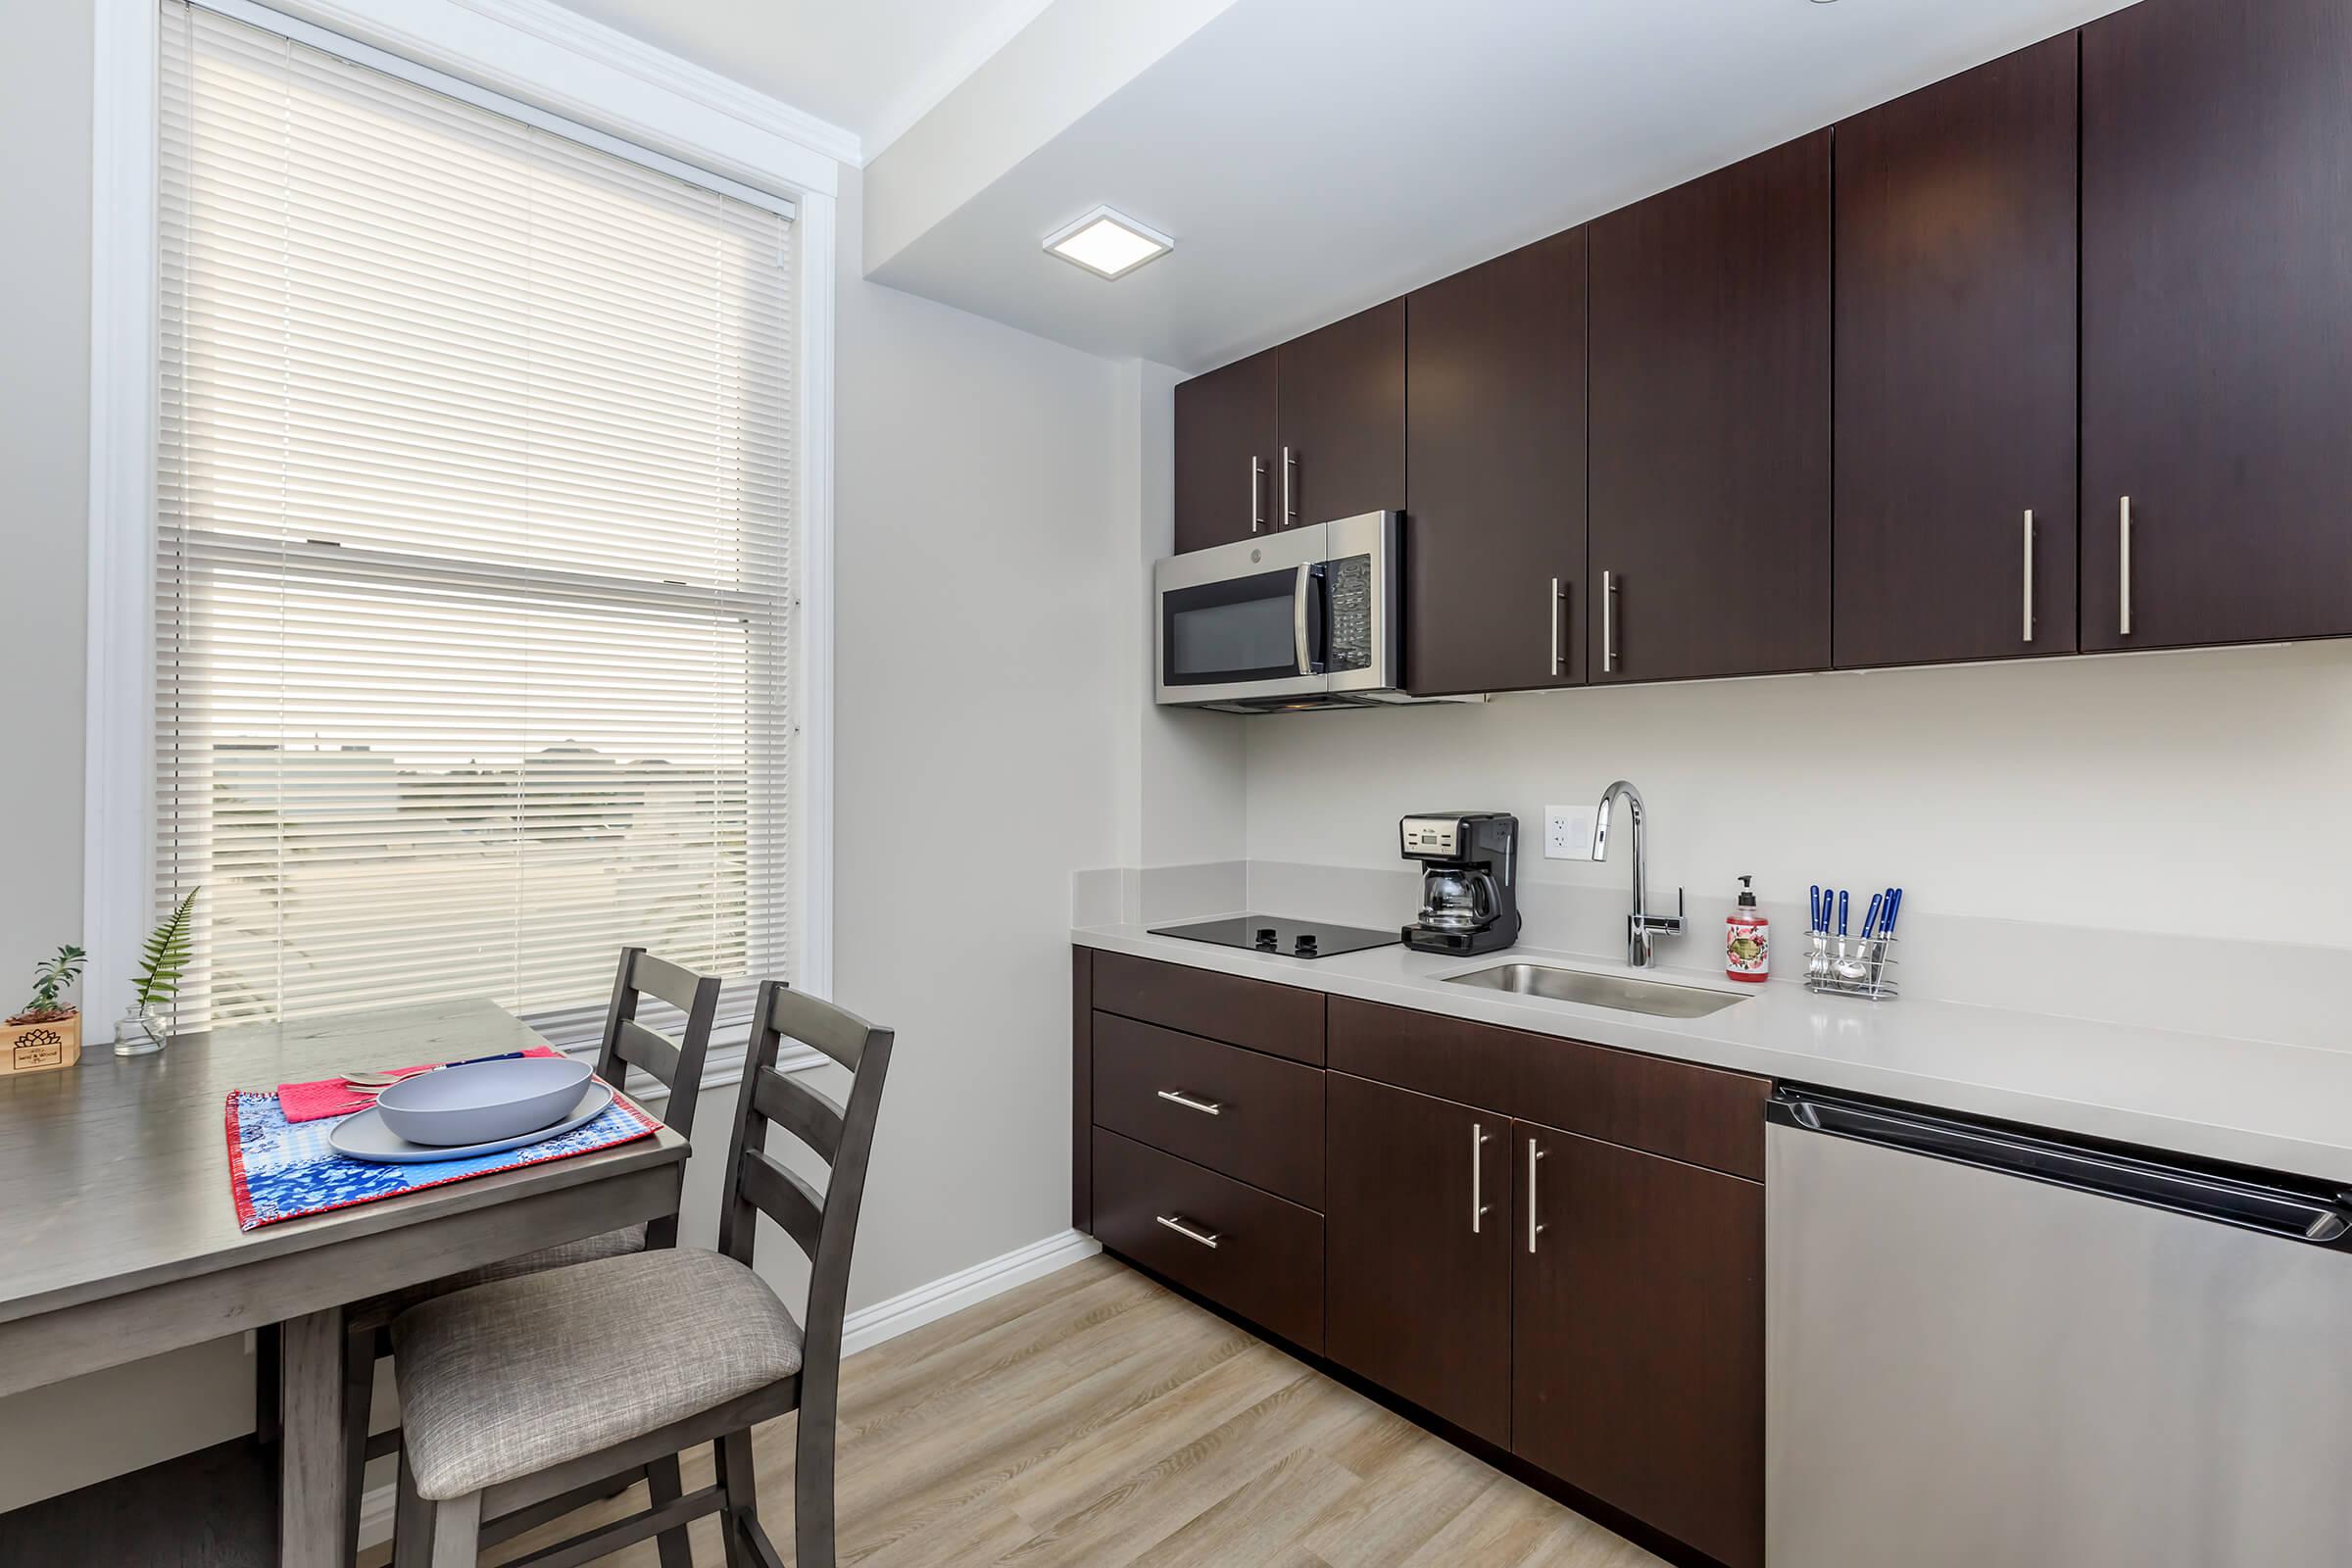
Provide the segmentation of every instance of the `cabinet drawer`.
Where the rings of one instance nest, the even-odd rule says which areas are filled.
[[[1094,1121],[1102,1126],[1320,1211],[1323,1206],[1325,1075],[1320,1069],[1101,1012],[1094,1029]]]
[[[1097,1127],[1094,1138],[1096,1235],[1102,1244],[1312,1352],[1323,1348],[1323,1221],[1320,1215],[1258,1190]],[[1215,1244],[1181,1234],[1164,1219]]]
[[[1764,1106],[1770,1080],[1549,1036],[1334,997],[1330,1005],[1330,1056],[1333,1069],[1474,1105],[1488,1106],[1583,1136],[1756,1180],[1764,1178]]]
[[[1321,1066],[1325,1058],[1325,998],[1318,992],[1110,953],[1097,953],[1094,970],[1094,1002],[1099,1009],[1187,1033]]]

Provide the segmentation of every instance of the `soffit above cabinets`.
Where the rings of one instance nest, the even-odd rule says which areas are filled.
[[[869,159],[924,115],[1040,14],[1054,0],[560,0],[564,8],[817,118],[849,133],[851,162]]]
[[[1101,355],[1149,358],[1188,371],[1213,367],[2112,11],[2117,0],[1880,0],[1830,6],[1798,0],[1678,0],[1607,7],[1471,0],[1435,8],[1413,0],[1183,0],[1142,9],[1108,0],[1056,0],[867,167],[864,233],[866,276]],[[1040,239],[1104,202],[1178,239],[1175,254],[1117,281],[1093,277],[1041,251]]]

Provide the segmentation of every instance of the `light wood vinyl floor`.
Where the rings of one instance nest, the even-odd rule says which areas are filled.
[[[1660,1560],[1106,1257],[1092,1258],[856,1356],[845,1365],[839,1476],[840,1562],[870,1568],[1653,1568]],[[790,1551],[793,1417],[755,1432],[763,1523],[780,1548]],[[642,1488],[487,1554],[495,1565],[644,1504]],[[713,1520],[692,1527],[696,1568],[724,1563]],[[659,1568],[651,1543],[606,1560],[622,1568]],[[707,1447],[684,1462],[689,1492],[710,1478]]]

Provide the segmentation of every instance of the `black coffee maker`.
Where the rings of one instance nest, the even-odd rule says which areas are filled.
[[[1457,812],[1408,815],[1400,821],[1401,853],[1425,866],[1423,904],[1415,923],[1402,929],[1402,938],[1408,949],[1453,956],[1477,955],[1507,948],[1514,944],[1522,927],[1515,895],[1517,820],[1502,812]]]

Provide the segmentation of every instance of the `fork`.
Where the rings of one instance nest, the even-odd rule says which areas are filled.
[[[343,1074],[340,1081],[347,1087],[358,1093],[372,1094],[406,1078],[448,1067],[522,1057],[525,1052],[512,1052],[476,1058],[469,1058],[401,1071],[368,1071]]]

